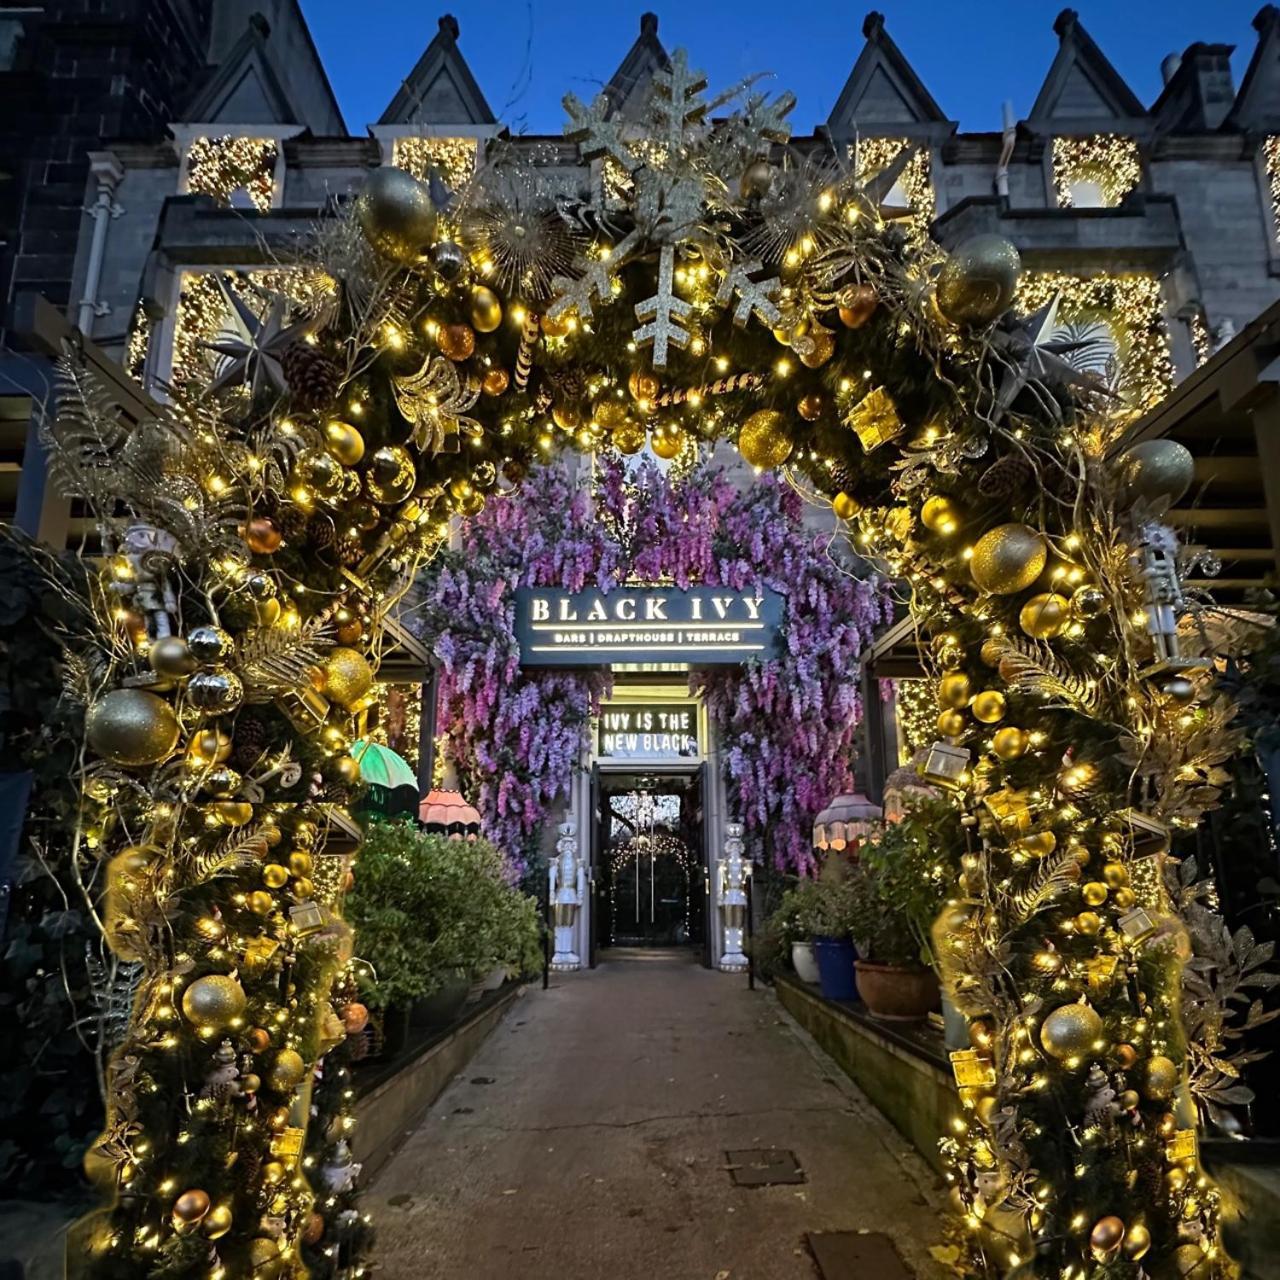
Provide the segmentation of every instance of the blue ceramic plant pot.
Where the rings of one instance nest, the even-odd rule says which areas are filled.
[[[834,1000],[853,1000],[857,998],[857,992],[854,963],[856,955],[852,941],[846,938],[832,938],[816,937],[813,942],[815,955],[818,963],[821,994],[826,998]]]

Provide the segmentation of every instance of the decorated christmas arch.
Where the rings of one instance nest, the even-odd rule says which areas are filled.
[[[1021,264],[1010,243],[984,236],[947,255],[883,220],[879,200],[911,157],[905,153],[864,186],[856,156],[785,145],[791,99],[743,88],[709,102],[701,76],[677,53],[634,121],[567,97],[568,138],[592,164],[591,190],[566,189],[556,164],[495,151],[463,188],[377,168],[353,205],[324,220],[298,272],[228,288],[246,324],[156,417],[127,430],[94,373],[69,359],[49,448],[55,480],[96,512],[106,553],[92,599],[100,627],[67,667],[88,715],[80,856],[106,868],[105,930],[133,977],[132,1013],[111,1069],[109,1123],[89,1162],[111,1203],[90,1241],[89,1268],[101,1277],[331,1274],[352,1262],[357,1234],[339,1047],[353,1022],[352,938],[340,915],[352,857],[346,811],[359,774],[347,751],[371,693],[386,616],[459,517],[522,500],[529,465],[562,449],[672,452],[730,437],[746,459],[832,506],[860,550],[907,584],[941,705],[925,773],[953,793],[968,847],[935,937],[949,994],[970,1021],[974,1046],[954,1059],[961,1104],[946,1145],[958,1223],[955,1268],[968,1276],[1230,1275],[1218,1237],[1218,1196],[1196,1161],[1196,1096],[1216,1086],[1213,1053],[1189,1052],[1178,1011],[1187,940],[1163,883],[1170,826],[1191,825],[1214,800],[1233,741],[1196,656],[1186,656],[1176,542],[1158,516],[1191,478],[1184,450],[1158,442],[1107,463],[1126,405],[1070,358],[1078,347],[1042,315],[1011,317]],[[580,547],[548,547],[571,568]]]

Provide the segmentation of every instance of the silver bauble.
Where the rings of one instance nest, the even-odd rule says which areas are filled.
[[[466,256],[460,245],[453,241],[446,240],[435,244],[430,252],[432,266],[441,279],[451,283],[459,279],[465,270]]]
[[[981,326],[991,323],[1006,311],[1014,297],[1021,269],[1020,255],[1011,241],[996,234],[982,234],[966,240],[955,249],[941,269],[936,282],[936,305],[943,317],[954,325]]]
[[[243,686],[239,677],[233,672],[224,670],[211,670],[196,673],[187,682],[186,691],[188,699],[195,708],[208,713],[224,714],[237,708],[243,700]]]
[[[1194,458],[1188,449],[1177,441],[1166,439],[1154,439],[1140,442],[1125,451],[1118,461],[1119,473],[1124,483],[1126,494],[1131,502],[1142,501],[1155,513],[1161,513],[1176,502],[1186,493],[1194,478]]]
[[[369,244],[379,255],[406,266],[418,265],[431,246],[436,228],[437,218],[428,187],[404,170],[391,166],[382,166],[372,171],[355,201],[356,218]]]
[[[202,664],[210,665],[221,662],[230,657],[234,650],[234,640],[224,629],[213,625],[203,625],[192,629],[187,638],[187,645],[192,655]]]

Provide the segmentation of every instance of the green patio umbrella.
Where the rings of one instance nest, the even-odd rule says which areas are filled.
[[[356,739],[350,749],[350,755],[358,761],[362,778],[367,783],[385,788],[389,791],[404,786],[412,787],[416,794],[418,782],[415,772],[398,753],[379,743]]]

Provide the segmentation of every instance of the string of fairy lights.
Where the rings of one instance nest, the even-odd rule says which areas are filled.
[[[201,136],[192,140],[185,155],[187,188],[191,193],[207,195],[222,203],[231,203],[238,192],[243,192],[254,210],[264,212],[273,206],[275,174],[279,145],[275,140],[234,135],[215,136]]]

